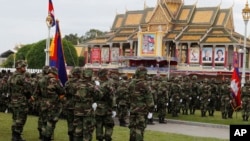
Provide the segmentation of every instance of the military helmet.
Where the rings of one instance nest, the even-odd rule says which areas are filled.
[[[175,77],[173,81],[175,82],[179,82],[179,77]]]
[[[43,74],[48,74],[50,67],[46,65],[47,66],[43,66],[42,71]]]
[[[28,66],[27,65],[27,63],[23,60],[18,60],[17,62],[16,60],[15,68],[20,68]]]
[[[48,73],[52,73],[56,75],[58,75],[58,69],[56,67],[52,66],[51,68],[50,66]]]
[[[98,72],[98,77],[103,77],[107,75],[108,73],[108,69],[100,69]]]
[[[144,76],[147,74],[147,70],[144,66],[141,66],[137,67],[137,68],[135,72],[135,76],[137,77]]]
[[[203,82],[206,83],[208,83],[208,78],[205,78]]]
[[[193,75],[192,78],[192,80],[197,80],[197,75]]]
[[[83,76],[86,77],[92,77],[93,73],[93,69],[89,68],[85,68],[83,71]]]
[[[81,74],[81,72],[82,72],[80,67],[74,67],[71,71],[72,76],[73,75],[77,74]]]

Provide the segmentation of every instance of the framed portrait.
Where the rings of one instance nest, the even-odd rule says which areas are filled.
[[[111,48],[111,61],[114,62],[118,62],[119,58],[119,50],[121,49],[117,48]]]
[[[189,62],[192,63],[198,63],[200,58],[199,47],[192,47],[190,48],[189,57]]]
[[[142,34],[142,41],[141,54],[144,55],[148,55],[155,54],[156,50],[156,34],[152,33],[144,33],[146,34]]]
[[[100,63],[101,53],[101,52],[100,48],[92,48],[91,51],[91,59],[93,63],[95,62],[96,64],[96,62]]]
[[[202,62],[207,63],[212,63],[212,48],[203,48],[202,51]]]
[[[214,57],[215,64],[216,63],[224,63],[225,57],[225,48],[215,48]]]
[[[102,48],[101,53],[101,58],[102,62],[106,62],[109,61],[109,48]]]

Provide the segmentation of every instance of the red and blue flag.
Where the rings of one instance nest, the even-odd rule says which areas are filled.
[[[66,65],[65,60],[63,49],[62,41],[61,36],[59,25],[59,23],[60,22],[56,21],[56,31],[55,36],[51,43],[50,50],[50,66],[55,66],[58,70],[58,77],[61,81],[63,85],[64,85],[68,78],[67,77]]]
[[[232,103],[231,103],[234,109],[240,108],[241,106],[241,87],[239,74],[238,63],[238,56],[236,52],[234,54],[234,61],[233,59],[234,63],[233,61],[234,65],[233,63],[234,68],[231,79],[231,84],[230,86],[232,91],[232,95],[233,99],[232,98]]]
[[[52,22],[51,20],[52,23],[51,24],[52,28],[55,24],[55,20],[54,11],[52,0],[49,0],[48,9],[48,15],[52,18]]]

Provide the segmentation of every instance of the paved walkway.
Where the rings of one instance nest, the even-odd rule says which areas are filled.
[[[223,139],[228,139],[229,141],[229,126],[225,125],[211,124],[197,122],[193,122],[176,120],[168,119],[168,123],[166,124],[159,124],[156,120],[155,123],[154,121],[155,125],[148,125],[146,130],[151,130],[163,132],[180,134],[193,136],[202,137],[209,137]]]

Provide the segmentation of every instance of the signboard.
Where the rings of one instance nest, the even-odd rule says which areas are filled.
[[[91,57],[92,63],[100,63],[101,54],[100,53],[100,48],[92,48],[91,51]]]
[[[101,53],[101,58],[102,62],[108,62],[109,60],[109,48],[102,48]]]
[[[111,61],[114,62],[118,62],[119,60],[119,53],[120,49],[118,48],[112,48],[111,51]]]
[[[142,55],[149,54],[155,54],[156,50],[156,41],[155,37],[156,38],[155,34],[151,33],[144,33],[146,34],[142,34],[142,42],[141,53]]]

